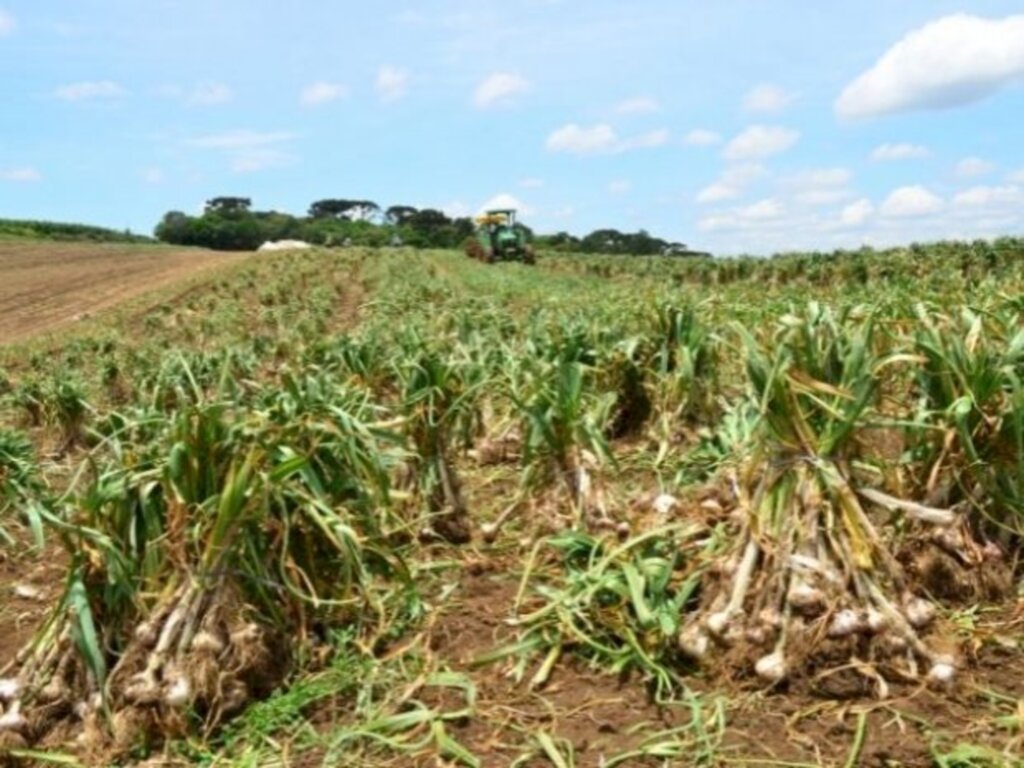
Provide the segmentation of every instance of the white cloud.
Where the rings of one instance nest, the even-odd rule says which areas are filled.
[[[622,195],[628,193],[632,188],[632,183],[628,180],[619,179],[621,180],[614,180],[608,184],[608,193],[614,195]]]
[[[556,152],[565,152],[575,154],[590,154],[614,151],[619,142],[616,132],[606,124],[599,124],[589,127],[582,127],[574,123],[570,123],[556,130],[547,138],[546,146],[549,151]]]
[[[234,150],[266,146],[290,141],[297,138],[297,134],[289,132],[258,132],[247,130],[237,130],[198,137],[187,142],[192,146],[207,149]]]
[[[901,187],[892,191],[881,205],[880,212],[884,217],[895,218],[904,218],[919,217],[938,212],[943,206],[942,199],[924,187],[919,185]]]
[[[794,193],[794,200],[802,205],[815,206],[832,205],[849,199],[853,194],[848,188],[813,188]]]
[[[799,132],[784,127],[774,126],[755,125],[748,128],[733,138],[726,146],[722,155],[728,160],[740,160],[764,158],[784,152],[796,144],[800,136]]]
[[[61,86],[55,90],[54,95],[59,99],[67,101],[77,101],[106,98],[116,98],[126,94],[125,89],[117,83],[107,80],[102,81],[86,81],[73,83]]]
[[[509,104],[515,97],[524,93],[529,90],[530,84],[526,79],[516,74],[508,73],[494,73],[482,81],[474,91],[473,102],[477,108],[484,109],[497,106],[503,106]]]
[[[741,197],[748,186],[767,173],[763,166],[756,164],[740,164],[727,167],[715,182],[701,190],[696,197],[696,201],[702,204],[720,202]]]
[[[408,90],[410,74],[407,70],[398,68],[393,66],[385,65],[378,70],[375,81],[375,89],[381,101],[388,103],[397,101],[405,96]]]
[[[766,198],[751,205],[707,216],[698,220],[698,229],[705,232],[714,232],[748,230],[766,226],[773,226],[786,215],[786,208],[782,202],[774,198]]]
[[[722,141],[722,137],[716,132],[705,129],[693,129],[687,133],[684,139],[684,143],[693,146],[709,146],[717,144]]]
[[[12,34],[16,26],[16,22],[14,18],[11,14],[0,8],[0,37],[4,37]]]
[[[746,111],[756,113],[776,113],[785,109],[794,99],[793,95],[780,87],[772,84],[761,84],[749,91],[744,97],[743,106]]]
[[[665,145],[671,136],[667,129],[659,129],[647,132],[643,134],[623,140],[619,148],[619,151],[642,148],[653,148]]]
[[[967,104],[984,98],[1010,82],[1024,78],[1024,15],[1009,16],[1002,19],[989,19],[960,13],[941,18],[909,33],[882,55],[876,63],[847,86],[835,103],[836,113],[845,118],[872,117],[920,109],[946,108]]]
[[[1008,180],[1015,183],[1019,183],[1024,184],[1024,168],[1014,171],[1007,175]]]
[[[768,198],[741,209],[739,213],[742,218],[756,220],[774,219],[780,217],[785,211],[784,205],[778,200],[774,198]]]
[[[228,158],[231,170],[237,173],[247,173],[288,166],[296,160],[294,156],[278,148],[278,146],[296,139],[298,135],[290,132],[258,132],[247,130],[237,130],[198,137],[188,141],[187,145],[198,148],[223,152]]]
[[[151,184],[159,184],[163,182],[165,177],[164,171],[158,167],[152,167],[144,170],[141,175],[144,182]]]
[[[471,212],[470,206],[461,200],[454,200],[441,206],[441,211],[450,218],[461,218],[469,216]]]
[[[741,190],[719,181],[717,181],[700,190],[696,197],[696,202],[701,203],[714,203],[736,198],[741,194]]]
[[[1003,186],[977,186],[958,193],[953,199],[953,204],[958,207],[971,208],[1004,205],[1018,206],[1024,204],[1024,194],[1019,186],[1013,185]]]
[[[845,206],[840,213],[840,221],[842,225],[849,227],[856,227],[864,225],[874,212],[875,208],[871,201],[865,198],[861,198],[856,201]]]
[[[534,177],[522,178],[518,183],[519,186],[523,188],[539,188],[544,186],[545,182],[543,179]]]
[[[232,91],[226,84],[212,81],[207,81],[196,85],[186,97],[186,102],[191,105],[200,106],[211,106],[226,103],[232,99]]]
[[[852,180],[853,176],[852,172],[846,168],[834,167],[805,170],[787,177],[783,182],[789,186],[799,188],[832,188],[846,185]]]
[[[871,154],[871,159],[875,161],[896,161],[901,160],[926,158],[930,155],[930,151],[924,146],[907,143],[897,143],[893,144],[887,143],[879,146],[874,149]]]
[[[814,206],[835,204],[853,196],[848,187],[853,177],[852,172],[845,168],[834,167],[805,170],[786,177],[781,180],[780,186],[792,194],[794,200],[800,204]]]
[[[346,86],[340,83],[324,81],[317,81],[306,86],[300,93],[300,103],[304,106],[310,107],[324,105],[344,98],[349,94]]]
[[[490,210],[514,209],[521,215],[530,215],[534,212],[533,208],[514,196],[508,193],[500,193],[486,201],[478,210],[478,214]]]
[[[967,179],[987,175],[995,169],[995,165],[992,163],[983,159],[975,157],[968,157],[959,161],[955,168],[955,173],[957,177]]]
[[[670,140],[670,132],[666,129],[658,129],[622,139],[612,127],[604,123],[586,127],[571,123],[556,130],[549,135],[546,141],[546,148],[552,152],[562,152],[581,155],[618,153],[638,149],[645,149],[663,146]]]
[[[42,177],[39,171],[33,167],[25,166],[27,167],[21,167],[5,169],[0,169],[0,181],[24,183],[41,181]]]
[[[619,114],[638,114],[651,113],[659,111],[660,105],[658,101],[650,97],[638,97],[621,101],[615,108],[615,112]]]
[[[271,169],[285,167],[292,164],[295,159],[292,155],[273,148],[255,148],[239,152],[232,156],[230,164],[231,170],[237,173],[245,173],[256,172]]]

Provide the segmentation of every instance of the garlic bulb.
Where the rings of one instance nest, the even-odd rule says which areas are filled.
[[[724,510],[721,504],[715,498],[708,498],[701,502],[699,506],[703,510],[711,514],[718,515],[722,514]]]
[[[135,638],[140,644],[147,648],[153,648],[157,643],[159,638],[158,629],[152,622],[147,621],[139,624],[135,630]]]
[[[492,543],[496,540],[499,529],[497,525],[493,523],[485,523],[481,525],[481,534],[485,543]]]
[[[656,513],[663,516],[667,515],[673,511],[678,507],[678,500],[670,494],[662,493],[657,496],[654,501],[652,506]]]
[[[782,615],[776,608],[763,608],[758,614],[759,621],[764,624],[764,625],[773,629],[778,629],[782,624]]]
[[[914,597],[907,601],[904,608],[907,621],[913,628],[920,629],[930,624],[934,620],[936,611],[934,605],[926,599],[918,597]]]
[[[994,561],[999,561],[1003,559],[1004,555],[999,545],[989,540],[982,548],[982,554],[985,560]]]
[[[236,680],[231,680],[225,688],[222,703],[222,708],[225,713],[232,713],[237,711],[243,707],[247,702],[249,698],[248,688],[243,682]]]
[[[234,646],[245,646],[259,641],[262,637],[263,633],[259,625],[251,622],[231,633],[229,645]]]
[[[153,672],[148,669],[131,677],[124,690],[124,698],[131,703],[140,704],[147,704],[155,702],[159,696],[159,686]]]
[[[773,683],[778,682],[785,678],[788,670],[784,653],[780,650],[759,658],[755,665],[755,671],[758,676],[767,681]]]
[[[909,645],[905,637],[899,634],[893,633],[886,633],[879,638],[883,645],[882,647],[892,653],[901,653],[907,650]]]
[[[929,670],[927,677],[930,682],[947,687],[953,683],[955,676],[955,666],[952,659],[944,656],[936,659]]]
[[[21,692],[22,686],[20,681],[15,678],[5,678],[0,680],[0,701],[8,702],[17,698]]]
[[[184,675],[179,674],[172,678],[168,687],[164,695],[164,701],[167,706],[175,708],[180,708],[185,706],[189,703],[191,695],[191,688],[187,679]]]
[[[838,638],[847,637],[861,630],[862,624],[862,620],[858,613],[851,609],[843,609],[834,615],[827,631],[829,637]]]
[[[764,626],[759,626],[755,625],[747,628],[745,635],[747,641],[753,645],[763,645],[769,640],[769,630]]]
[[[884,631],[888,626],[889,622],[886,616],[878,610],[872,608],[867,610],[864,623],[862,629],[874,634]]]
[[[67,684],[58,677],[54,677],[40,690],[39,695],[40,700],[45,703],[51,703],[64,699],[68,692]]]
[[[728,611],[720,611],[709,615],[705,622],[708,631],[714,635],[720,637],[724,635],[730,623],[731,618]]]
[[[192,650],[202,653],[207,653],[213,655],[217,655],[224,650],[224,644],[218,636],[211,632],[205,631],[200,631],[193,639],[191,644]]]
[[[678,642],[680,650],[689,656],[695,659],[703,658],[708,652],[710,645],[710,639],[707,634],[700,625],[695,622],[686,626],[682,631],[679,636]]]
[[[789,603],[796,609],[803,612],[811,612],[820,609],[824,602],[824,596],[820,590],[810,585],[803,581],[796,581],[790,588],[787,595]]]
[[[26,724],[26,719],[20,714],[20,701],[14,701],[11,705],[7,712],[0,716],[0,732],[7,731],[19,731],[25,728]]]

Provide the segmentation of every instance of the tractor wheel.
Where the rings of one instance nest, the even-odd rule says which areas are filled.
[[[480,243],[474,239],[466,241],[464,248],[467,255],[473,259],[484,262],[487,260],[487,253]]]
[[[523,262],[528,265],[536,265],[536,257],[535,252],[533,248],[529,246],[526,246],[523,252]]]

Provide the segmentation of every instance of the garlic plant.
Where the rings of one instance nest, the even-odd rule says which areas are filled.
[[[701,607],[686,618],[690,628],[680,637],[682,650],[699,660],[719,648],[744,647],[756,674],[769,683],[779,683],[817,652],[823,640],[834,647],[824,652],[886,662],[903,658],[905,675],[917,674],[921,664],[930,669],[948,660],[929,647],[922,634],[935,619],[934,604],[916,593],[892,551],[894,540],[885,517],[878,514],[886,506],[904,514],[912,506],[865,488],[865,480],[856,469],[858,432],[876,404],[880,371],[899,359],[876,352],[874,318],[858,310],[839,315],[812,303],[804,316],[786,315],[772,338],[763,342],[742,328],[750,385],[760,405],[762,422],[749,454],[733,469],[732,482],[738,528],[728,553],[714,563],[717,577],[705,584]],[[937,517],[938,524],[950,526],[956,517],[948,512]],[[881,506],[870,499],[892,502]]]

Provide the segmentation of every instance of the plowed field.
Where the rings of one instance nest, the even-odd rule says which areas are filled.
[[[211,271],[246,258],[248,254],[229,253],[155,246],[66,243],[41,243],[0,240],[0,344],[23,341],[41,333],[58,331],[104,310],[172,285],[200,279]]]

